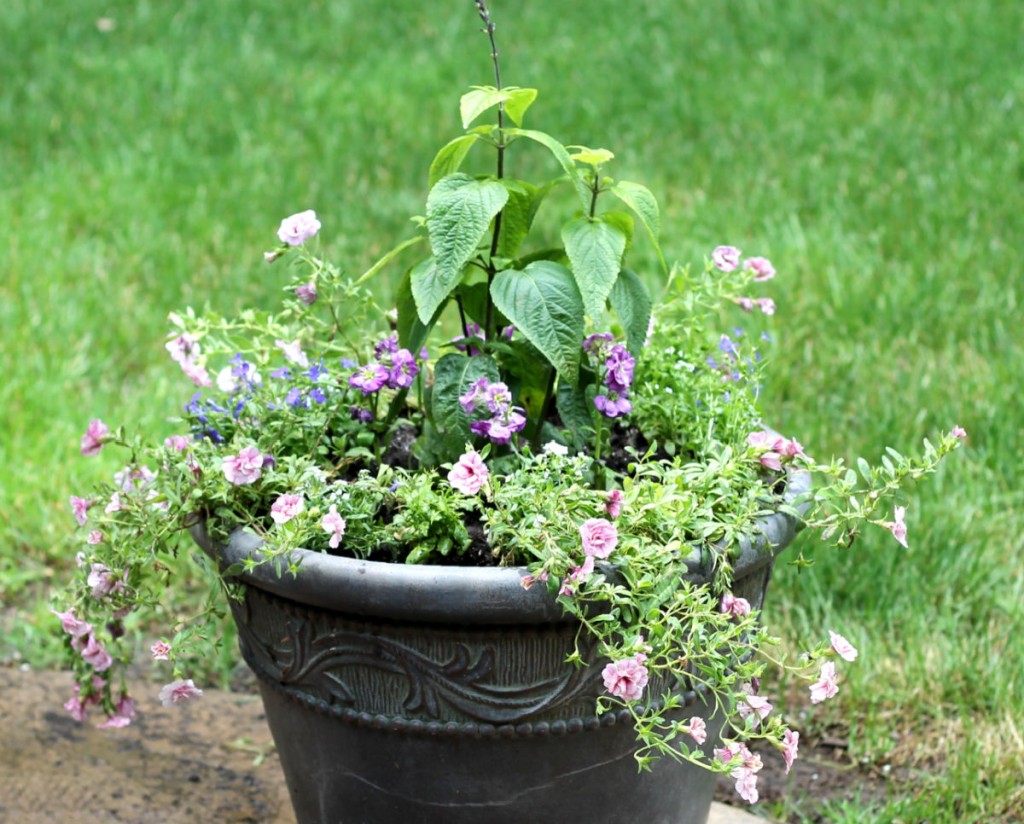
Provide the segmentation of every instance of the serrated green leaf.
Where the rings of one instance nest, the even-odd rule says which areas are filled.
[[[471,123],[484,112],[507,99],[508,95],[507,91],[499,90],[494,87],[475,87],[470,91],[463,95],[460,100],[460,112],[463,128],[468,129]]]
[[[458,399],[469,390],[470,385],[481,377],[486,377],[490,383],[500,380],[499,368],[490,357],[481,355],[470,357],[459,354],[451,353],[443,356],[436,362],[431,396],[431,406],[433,421],[442,439],[449,449],[460,449],[473,436],[469,428],[469,420]]]
[[[578,386],[574,388],[566,384],[560,384],[556,394],[556,409],[563,425],[570,433],[572,444],[576,450],[583,449],[588,439],[588,433],[594,429],[594,422],[591,410],[596,409],[593,405],[593,398],[596,393],[592,385],[587,387]]]
[[[455,173],[440,180],[431,190],[427,203],[427,229],[434,255],[434,267],[412,275],[412,289],[421,321],[426,323],[459,282],[466,264],[475,253],[492,220],[508,200],[508,191],[500,182],[493,180],[478,180],[461,173]]]
[[[571,385],[576,385],[579,370],[584,323],[584,308],[582,299],[571,272],[559,264],[548,261],[535,261],[521,271],[507,270],[498,273],[492,282],[491,295],[495,305],[508,319],[541,353],[555,368],[563,379]]]
[[[443,304],[438,306],[428,323],[424,324],[418,314],[412,291],[411,281],[413,269],[409,269],[404,275],[399,285],[396,295],[396,307],[398,316],[396,329],[400,346],[409,350],[416,354],[426,341],[443,308]],[[431,264],[432,258],[418,265]]]
[[[537,96],[537,90],[530,88],[510,88],[505,91],[509,93],[504,104],[504,110],[517,126],[521,126],[525,113]]]
[[[428,181],[429,188],[433,188],[436,183],[443,178],[458,171],[462,163],[469,151],[479,138],[476,134],[468,134],[454,139],[439,150],[429,168]]]
[[[600,219],[582,217],[569,221],[563,228],[561,237],[570,261],[572,271],[583,299],[587,314],[597,322],[603,315],[606,301],[619,273],[627,238],[620,228]]]
[[[627,347],[634,357],[639,357],[648,332],[653,305],[653,301],[645,283],[636,273],[628,269],[622,269],[609,296],[610,304],[626,333]]]
[[[589,210],[592,192],[582,177],[575,163],[571,158],[565,146],[550,135],[540,131],[515,128],[504,130],[507,135],[524,137],[545,146],[550,151],[564,171],[581,200],[582,207],[585,212]]]
[[[528,235],[536,209],[533,200],[537,191],[535,187],[522,181],[506,180],[502,181],[509,190],[509,198],[502,212],[501,229],[497,254],[502,257],[513,258],[522,242]]]
[[[659,240],[660,232],[660,212],[656,198],[644,185],[625,181],[620,181],[610,188],[610,191],[637,214],[645,228],[653,244],[663,270],[667,272],[668,268],[662,253]]]

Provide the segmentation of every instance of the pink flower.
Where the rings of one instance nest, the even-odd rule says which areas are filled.
[[[469,451],[461,456],[448,475],[449,482],[454,489],[466,495],[476,495],[488,480],[489,476],[489,471],[479,454],[475,451]]]
[[[757,803],[759,797],[757,786],[757,776],[755,772],[745,768],[738,768],[731,773],[731,777],[736,778],[735,789],[741,798],[751,804]]]
[[[94,502],[90,500],[85,499],[72,495],[69,500],[70,507],[73,515],[79,526],[85,525],[87,518],[87,512],[89,508],[93,506]]]
[[[171,651],[171,645],[164,641],[161,640],[154,643],[151,647],[151,652],[153,660],[169,660],[169,655]]]
[[[114,481],[121,491],[127,493],[140,492],[150,487],[156,478],[156,474],[146,466],[142,465],[136,467],[128,466],[114,474]]]
[[[584,582],[589,575],[593,572],[594,564],[594,560],[593,556],[587,556],[582,565],[574,568],[568,575],[560,588],[559,595],[572,596],[575,592],[577,584]]]
[[[698,745],[703,745],[707,740],[706,724],[705,720],[699,717],[693,717],[689,720],[688,729],[688,733]]]
[[[185,436],[179,434],[170,436],[164,440],[164,446],[170,449],[173,449],[180,452],[184,452],[190,447],[191,441]]]
[[[174,361],[182,365],[188,362],[194,362],[196,358],[200,355],[201,349],[196,339],[192,336],[188,334],[182,334],[166,343],[165,347]]]
[[[786,773],[788,774],[794,762],[798,756],[799,737],[799,733],[791,730],[786,730],[783,739],[783,753],[786,766]]]
[[[123,509],[119,491],[112,494],[109,502],[104,511],[107,514],[112,514]]]
[[[643,663],[644,657],[641,653],[631,658],[622,659],[607,664],[601,672],[606,690],[612,695],[626,701],[638,700],[642,695],[644,688],[648,682],[648,672]]]
[[[309,366],[308,358],[301,348],[301,344],[298,340],[290,342],[282,340],[276,340],[275,345],[282,350],[286,360],[290,361],[300,367],[305,368]]]
[[[835,696],[838,692],[837,680],[834,663],[830,662],[826,662],[822,664],[818,681],[811,685],[810,690],[811,695],[810,698],[811,703],[820,703],[829,698]]]
[[[90,635],[85,646],[81,652],[82,657],[85,662],[91,665],[96,672],[102,672],[109,668],[112,664],[113,660],[106,648],[91,635]]]
[[[620,516],[623,497],[622,490],[615,489],[609,492],[605,507],[608,517],[614,520]]]
[[[93,419],[90,422],[85,433],[81,437],[80,444],[81,454],[84,456],[93,456],[98,454],[101,450],[106,440],[108,440],[109,428],[99,419]]]
[[[163,687],[159,693],[159,698],[164,707],[185,703],[201,697],[204,692],[200,689],[195,687],[192,679],[182,680],[179,679],[171,682]]]
[[[617,530],[614,524],[603,518],[593,518],[584,522],[579,528],[583,548],[586,555],[601,559],[607,558],[616,547],[618,538]]]
[[[849,662],[855,661],[858,655],[858,651],[846,638],[839,634],[829,630],[829,634],[831,643],[831,647],[840,657]]]
[[[967,435],[965,429],[958,425],[953,427],[950,433],[952,436],[960,440],[966,439]]]
[[[735,617],[744,617],[750,614],[752,608],[748,600],[744,598],[735,596],[731,593],[727,592],[722,597],[720,605],[720,612],[724,614],[729,614]]]
[[[790,440],[784,439],[780,439],[775,448],[783,457],[795,457],[799,455],[803,455],[804,451],[802,445],[795,439]]]
[[[743,697],[737,707],[737,710],[744,722],[755,715],[759,722],[767,717],[773,709],[773,705],[764,697],[752,694],[748,694]]]
[[[196,386],[203,387],[208,387],[212,386],[212,381],[208,372],[203,365],[192,361],[186,361],[181,364],[182,368],[186,375]]]
[[[321,526],[326,532],[330,534],[329,544],[331,548],[337,548],[340,544],[345,532],[346,526],[346,521],[337,511],[337,506],[332,504],[327,514],[322,517]]]
[[[776,272],[772,264],[768,259],[761,257],[752,257],[745,260],[743,265],[745,269],[750,269],[755,273],[754,282],[761,282],[769,280],[775,276]]]
[[[755,301],[758,307],[763,314],[767,316],[771,316],[775,314],[777,306],[772,298],[760,298]]]
[[[746,297],[739,297],[735,299],[742,310],[746,312],[750,312],[754,309],[755,302],[752,298]]]
[[[285,218],[281,223],[277,235],[282,242],[291,246],[299,246],[316,235],[321,228],[321,224],[317,219],[314,210],[307,210]]]
[[[101,563],[91,563],[87,583],[92,589],[92,598],[101,599],[116,591],[123,589],[123,583],[111,572],[107,566]]]
[[[73,609],[63,613],[51,609],[51,612],[60,619],[63,630],[73,638],[80,638],[92,632],[92,626],[87,622],[81,620],[76,617]]]
[[[102,543],[104,539],[103,533],[99,530],[92,530],[87,537],[87,543],[91,545],[96,545]]]
[[[291,520],[303,511],[304,507],[304,500],[302,496],[297,494],[283,494],[271,505],[271,518],[278,524],[282,524]]]
[[[724,272],[730,272],[736,269],[739,263],[741,251],[735,247],[731,246],[717,246],[712,253],[712,260],[715,266],[720,270]]]
[[[752,804],[758,800],[757,781],[756,773],[762,769],[763,765],[759,755],[753,754],[744,744],[733,744],[729,747],[714,750],[714,759],[723,764],[728,764],[737,758],[742,758],[742,763],[732,769],[728,775],[736,780],[735,788],[740,797]]]
[[[884,522],[882,525],[891,532],[894,537],[904,548],[908,548],[908,544],[906,539],[907,533],[907,528],[904,519],[906,508],[901,506],[894,507],[894,521],[890,522]]]
[[[256,481],[261,475],[264,457],[254,445],[242,449],[237,456],[230,456],[222,460],[222,471],[229,482],[235,485],[244,485]]]
[[[299,285],[295,290],[295,294],[299,301],[307,305],[312,305],[318,298],[318,294],[313,283]]]
[[[76,684],[76,694],[63,705],[75,721],[80,723],[85,721],[87,717],[87,707],[90,702],[82,699],[78,697],[78,689]]]
[[[126,695],[122,695],[115,707],[115,712],[107,718],[105,722],[97,725],[97,728],[102,729],[122,728],[128,726],[135,715],[134,701]]]

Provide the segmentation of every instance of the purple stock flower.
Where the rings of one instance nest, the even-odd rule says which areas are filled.
[[[594,396],[594,406],[606,417],[613,418],[628,414],[632,411],[632,405],[628,398],[618,395],[612,391],[611,396],[601,395]]]
[[[358,421],[365,424],[371,423],[374,420],[372,411],[352,404],[350,407],[350,413],[351,419]]]
[[[397,334],[393,334],[377,342],[374,346],[374,355],[378,360],[386,365],[390,360],[392,355],[399,351]]]
[[[390,371],[379,363],[372,363],[365,366],[359,367],[356,372],[349,379],[349,385],[362,391],[365,397],[378,391],[386,384],[390,377]]]
[[[473,383],[467,392],[460,397],[459,401],[466,414],[471,414],[475,409],[477,404],[481,402],[481,397],[487,388],[488,382],[486,377],[482,377]]]
[[[608,345],[614,342],[614,336],[609,332],[592,334],[585,338],[582,347],[587,354],[593,356],[598,356],[608,348]]]
[[[406,349],[398,349],[391,357],[391,369],[389,373],[388,386],[397,389],[411,386],[420,369],[413,355]]]
[[[468,351],[471,356],[479,355],[480,351],[475,347],[466,342],[475,339],[481,341],[486,340],[486,335],[478,324],[471,322],[466,325],[465,330],[466,334],[455,337],[451,339],[458,351],[463,352]]]
[[[619,394],[625,394],[633,382],[635,363],[634,359],[623,345],[618,344],[613,346],[605,363],[607,370],[605,381],[609,389]]]
[[[318,298],[318,294],[315,287],[311,282],[307,284],[302,284],[295,288],[295,294],[298,300],[307,305],[312,305]]]

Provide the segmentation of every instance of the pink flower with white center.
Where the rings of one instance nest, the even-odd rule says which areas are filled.
[[[271,518],[278,524],[284,524],[291,520],[303,511],[304,507],[304,500],[301,495],[288,493],[280,496],[271,506]]]
[[[616,489],[610,491],[605,506],[606,512],[611,519],[617,519],[621,513],[621,509],[623,498],[623,494],[621,490]]]
[[[83,660],[87,663],[91,665],[96,672],[102,672],[109,668],[112,664],[113,660],[109,653],[103,645],[95,639],[94,635],[89,635],[87,642],[81,653]]]
[[[80,448],[82,456],[95,456],[100,452],[109,435],[109,428],[99,419],[94,419],[89,422],[86,432],[82,436],[80,442]]]
[[[769,316],[774,315],[777,307],[773,299],[769,298],[760,298],[755,301],[762,314]]]
[[[729,614],[735,617],[744,617],[750,614],[752,608],[748,600],[744,598],[735,596],[728,592],[723,594],[720,605],[720,612],[724,614]]]
[[[826,662],[822,664],[818,681],[811,685],[810,690],[810,699],[811,703],[820,703],[834,696],[838,693],[837,677],[834,663],[830,662]]]
[[[186,703],[199,698],[203,695],[203,691],[195,686],[192,679],[183,680],[178,679],[162,687],[159,693],[159,699],[164,707]]]
[[[952,428],[950,434],[954,437],[960,440],[964,440],[967,436],[966,430],[958,425]]]
[[[321,224],[317,219],[314,210],[306,210],[283,219],[277,233],[280,240],[284,243],[291,246],[299,246],[316,235],[321,228]]]
[[[51,612],[60,619],[63,630],[73,638],[79,638],[88,635],[92,632],[92,625],[77,618],[74,614],[74,610],[69,610],[63,613],[51,609]]]
[[[111,572],[107,566],[101,563],[91,563],[90,572],[87,578],[87,583],[92,589],[92,598],[101,599],[112,593],[123,589],[123,582],[118,579],[116,575]]]
[[[907,534],[907,526],[904,521],[906,508],[901,506],[894,507],[894,521],[890,522],[885,522],[882,524],[904,548],[909,548],[906,538]]]
[[[79,526],[85,525],[87,518],[87,512],[89,508],[93,506],[94,502],[90,500],[71,495],[69,501],[70,507],[73,515]]]
[[[757,803],[759,796],[757,788],[757,774],[750,770],[745,768],[738,768],[731,773],[730,776],[736,779],[735,788],[741,798],[751,804]]]
[[[243,485],[251,483],[260,478],[264,461],[264,457],[254,445],[241,449],[237,456],[230,456],[222,459],[222,471],[229,482],[235,485]]]
[[[648,672],[646,667],[643,663],[645,656],[641,653],[631,658],[622,659],[607,664],[602,671],[602,676],[606,690],[612,695],[626,701],[640,700],[644,689],[648,682]]]
[[[788,774],[794,762],[798,756],[799,738],[799,733],[791,730],[786,730],[783,739],[783,754],[786,766],[786,773]]]
[[[192,336],[188,334],[182,334],[166,343],[165,347],[174,361],[183,365],[187,362],[194,362],[201,352],[200,346],[197,340]]]
[[[109,502],[104,511],[107,514],[112,514],[124,508],[120,497],[120,493],[116,492],[112,494]]]
[[[745,260],[743,265],[745,269],[751,270],[755,273],[754,282],[762,282],[775,278],[776,270],[768,259],[761,257],[752,257]]]
[[[730,272],[736,269],[739,264],[741,252],[738,248],[731,246],[723,245],[715,248],[712,253],[712,261],[717,268],[724,272]]]
[[[164,441],[164,446],[171,449],[181,452],[187,451],[191,444],[190,439],[185,436],[178,434],[167,437]]]
[[[855,661],[858,655],[858,651],[846,638],[839,634],[829,630],[830,641],[832,650],[842,658],[849,662]]]
[[[489,478],[489,471],[480,455],[476,451],[472,450],[461,456],[448,475],[449,482],[454,489],[466,495],[474,495],[478,494]]]
[[[298,340],[290,342],[282,340],[276,340],[275,345],[282,350],[286,360],[302,368],[307,368],[309,365],[308,357],[303,351]]]
[[[99,530],[92,530],[87,537],[87,543],[91,545],[96,545],[102,543],[104,539],[103,533]]]
[[[186,361],[181,364],[182,368],[186,375],[196,386],[203,387],[209,387],[213,385],[209,374],[204,365],[191,361]]]
[[[106,721],[97,725],[98,729],[110,729],[121,728],[129,726],[135,715],[134,700],[126,695],[122,695],[115,707],[115,712],[108,717]]]
[[[757,449],[770,450],[774,451],[781,448],[783,441],[780,437],[766,430],[758,430],[747,435],[747,444]]]
[[[707,740],[706,724],[705,720],[699,717],[692,717],[688,723],[688,733],[698,745],[703,745]]]
[[[749,694],[742,698],[737,707],[737,712],[745,723],[749,718],[757,716],[758,721],[764,720],[771,713],[773,706],[766,698],[757,695]]]
[[[171,645],[164,641],[161,640],[154,643],[151,647],[151,653],[153,660],[169,660],[169,655],[171,651]]]
[[[601,559],[607,558],[616,547],[618,538],[617,530],[614,524],[603,518],[592,518],[584,522],[579,528],[583,548],[586,555]]]
[[[337,511],[337,506],[332,504],[327,514],[324,515],[321,521],[321,526],[323,530],[330,534],[329,544],[331,548],[337,548],[340,544],[346,529],[346,521]]]

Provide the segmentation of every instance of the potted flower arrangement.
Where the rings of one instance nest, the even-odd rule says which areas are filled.
[[[281,221],[278,246],[263,254],[286,292],[279,314],[174,313],[166,349],[195,385],[177,435],[155,444],[94,419],[80,441],[83,455],[119,444],[129,459],[110,485],[70,502],[83,539],[77,575],[58,614],[79,685],[66,706],[79,721],[97,709],[106,728],[129,725],[137,706],[116,674],[131,660],[123,621],[157,605],[170,580],[167,558],[195,548],[232,608],[244,656],[257,675],[299,820],[522,821],[538,806],[565,820],[703,821],[707,816],[715,772],[730,774],[744,800],[755,802],[760,758],[748,748],[758,738],[796,759],[799,740],[759,689],[769,635],[757,618],[775,557],[804,526],[834,545],[848,546],[864,524],[877,525],[906,545],[905,508],[890,503],[903,484],[928,474],[965,436],[957,426],[912,458],[888,449],[877,465],[813,460],[798,441],[768,429],[759,412],[762,337],[722,327],[729,312],[772,315],[776,306],[760,289],[776,275],[769,260],[721,244],[698,269],[665,263],[657,199],[644,185],[612,177],[613,152],[565,143],[524,125],[536,90],[502,85],[490,13],[477,1],[492,50],[496,82],[461,97],[462,133],[440,149],[430,167],[425,214],[413,219],[419,231],[356,279],[316,254],[320,222],[310,209]],[[168,706],[201,697],[188,668],[214,644],[214,603],[153,641],[151,655],[174,673],[158,696]],[[837,660],[853,661],[858,652],[831,631],[786,666],[807,679],[812,703],[838,691]],[[526,150],[549,155],[556,177],[538,183],[514,177],[510,160]],[[394,305],[381,308],[366,282],[395,262],[405,261]],[[646,244],[661,271],[642,273],[628,267],[632,245]],[[488,175],[463,171],[489,150],[496,164]]]

